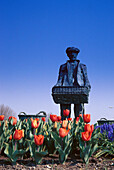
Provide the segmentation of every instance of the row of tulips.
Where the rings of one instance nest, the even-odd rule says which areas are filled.
[[[88,163],[91,156],[97,149],[98,147],[97,140],[100,132],[99,129],[95,129],[95,125],[91,125],[89,124],[90,120],[90,114],[78,115],[80,116],[75,119],[69,118],[65,120],[61,121],[61,116],[59,116],[51,114],[49,119],[47,123],[44,116],[42,119],[37,118],[35,119],[26,119],[22,121],[21,120],[17,121],[18,120],[14,117],[10,116],[8,120],[4,120],[4,116],[0,114],[0,150],[4,150],[4,152],[8,157],[12,163],[12,164],[16,164],[16,162],[19,157],[23,157],[25,154],[29,153],[31,157],[33,157],[36,163],[39,164],[44,156],[48,154],[52,154],[58,151],[59,155],[59,159],[60,163],[64,163],[69,155],[75,151],[80,148],[80,156],[82,159],[84,163]],[[65,109],[63,113],[65,117],[67,117],[69,113],[69,109]]]

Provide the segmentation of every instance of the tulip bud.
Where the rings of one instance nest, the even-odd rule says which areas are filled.
[[[67,127],[68,121],[69,120],[63,120],[62,127],[65,128]]]
[[[46,135],[48,135],[48,132],[46,130]]]
[[[71,126],[69,122],[68,127],[68,129],[71,130]]]
[[[45,123],[46,118],[44,117],[42,117],[42,121],[44,121]]]
[[[56,130],[57,126],[57,122],[54,123],[54,127]]]
[[[78,116],[76,119],[76,124],[78,124],[79,118]]]
[[[10,135],[9,140],[12,140],[12,135]]]
[[[45,121],[43,127],[44,128],[46,124],[46,123]]]
[[[5,126],[8,127],[7,123],[7,119],[5,122]]]
[[[22,129],[22,137],[24,137],[24,129]]]

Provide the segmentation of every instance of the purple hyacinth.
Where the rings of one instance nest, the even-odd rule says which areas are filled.
[[[110,124],[105,123],[102,125],[96,126],[96,128],[100,128],[100,130],[101,134],[105,134],[105,137],[109,139],[109,141],[113,141],[114,139],[114,124],[110,125]]]

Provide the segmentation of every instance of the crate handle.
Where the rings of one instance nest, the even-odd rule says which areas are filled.
[[[99,120],[108,120],[106,118],[102,118]]]
[[[46,112],[44,111],[41,111],[35,115],[38,115],[42,113],[46,116],[47,116]]]
[[[19,115],[23,114],[26,115],[26,113],[24,112],[20,112]]]

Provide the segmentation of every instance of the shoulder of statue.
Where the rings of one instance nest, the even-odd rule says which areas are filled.
[[[80,63],[80,66],[85,68],[87,66],[84,64]]]
[[[67,67],[67,63],[63,64],[59,67],[63,70]]]

